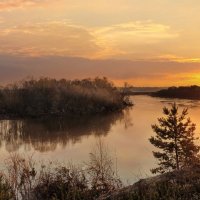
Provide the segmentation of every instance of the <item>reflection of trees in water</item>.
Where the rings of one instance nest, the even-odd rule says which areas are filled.
[[[127,129],[132,126],[133,126],[132,120],[131,113],[132,108],[128,108],[124,110],[123,121],[125,130],[126,129]]]
[[[91,135],[98,136],[105,136],[110,130],[112,125],[114,125],[118,120],[123,121],[127,112],[119,112],[110,114],[87,117],[84,116],[79,118],[75,117],[63,118],[50,118],[39,120],[6,120],[0,122],[0,134],[1,146],[4,141],[5,145],[5,148],[10,152],[18,150],[22,145],[28,150],[32,147],[36,150],[41,152],[52,151],[56,149],[57,145],[62,145],[60,146],[65,147],[69,142],[74,144],[80,141],[84,137]]]

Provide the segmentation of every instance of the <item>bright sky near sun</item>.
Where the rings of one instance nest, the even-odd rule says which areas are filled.
[[[92,76],[107,76],[119,84],[127,80],[130,84],[142,86],[145,85],[154,86],[175,85],[200,84],[200,66],[200,0],[102,0],[0,0],[0,78],[2,83],[22,78],[29,75],[37,76],[46,75],[58,78],[80,78]]]

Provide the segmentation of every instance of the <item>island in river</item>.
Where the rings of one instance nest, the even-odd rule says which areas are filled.
[[[16,118],[33,117],[35,118],[40,117],[47,116],[84,115],[90,115],[103,113],[107,113],[117,111],[122,111],[126,107],[134,105],[130,100],[127,94],[122,91],[120,91],[109,81],[105,78],[86,79],[80,80],[67,80],[63,79],[59,80],[46,78],[40,78],[39,80],[31,79],[22,81],[16,84],[14,84],[1,88],[0,93],[0,116],[3,118]]]

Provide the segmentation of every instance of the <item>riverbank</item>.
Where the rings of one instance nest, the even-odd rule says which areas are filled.
[[[113,161],[110,157],[107,151],[103,148],[102,143],[97,143],[98,152],[91,153],[90,160],[86,163],[85,167],[77,166],[70,164],[66,166],[62,165],[55,165],[55,163],[50,162],[43,165],[38,169],[34,168],[34,162],[31,157],[26,159],[17,155],[11,155],[11,157],[6,160],[6,173],[1,172],[0,177],[0,199],[5,200],[21,199],[34,200],[47,200],[51,199],[64,200],[150,200],[200,200],[200,164],[198,163],[190,167],[177,171],[170,172],[152,177],[140,180],[132,185],[124,187],[114,168]],[[98,156],[103,155],[103,160]]]
[[[200,100],[200,87],[195,85],[191,86],[187,86],[173,87],[169,87],[168,89],[164,89],[153,93],[150,95],[154,97],[168,98],[172,98],[185,99],[196,100]]]
[[[185,169],[164,174],[156,176],[150,178],[142,179],[134,184],[130,186],[128,186],[116,191],[111,194],[107,196],[102,196],[97,200],[150,200],[148,199],[155,200],[200,200],[200,166],[198,165],[191,168]]]

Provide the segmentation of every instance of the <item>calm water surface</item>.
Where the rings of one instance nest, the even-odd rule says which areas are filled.
[[[151,175],[149,170],[156,165],[156,160],[153,158],[152,153],[153,148],[147,139],[154,134],[151,129],[151,124],[156,123],[157,117],[162,116],[162,106],[168,106],[175,101],[179,104],[180,108],[189,107],[189,113],[191,118],[197,125],[197,137],[200,132],[200,101],[182,100],[174,100],[154,98],[147,96],[133,96],[132,98],[135,104],[133,108],[124,112],[101,116],[94,116],[90,118],[83,117],[79,119],[75,118],[65,119],[28,120],[6,120],[0,121],[0,164],[3,165],[10,153],[19,153],[25,155],[33,155],[34,160],[45,163],[45,162],[54,161],[64,163],[72,162],[76,164],[80,164],[88,160],[89,154],[94,147],[99,137],[100,137],[109,148],[112,155],[117,158],[118,169],[120,177],[126,182],[131,183],[139,179]]]

